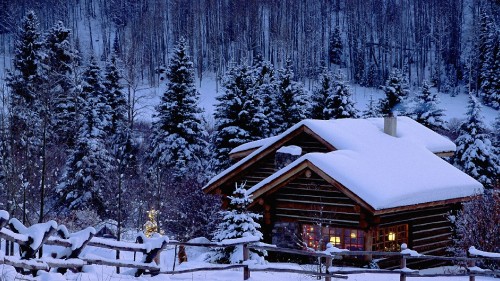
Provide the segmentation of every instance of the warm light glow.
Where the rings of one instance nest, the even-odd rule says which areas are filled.
[[[388,240],[391,241],[395,241],[396,237],[396,234],[393,232],[389,232],[388,236]]]
[[[351,238],[355,239],[357,236],[355,231],[352,231],[350,235]]]
[[[340,244],[340,237],[336,236],[332,236],[331,238],[330,236],[330,243],[332,243],[334,245]]]

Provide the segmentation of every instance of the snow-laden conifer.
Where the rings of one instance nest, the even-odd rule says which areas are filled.
[[[471,95],[470,97],[466,119],[460,128],[459,135],[455,141],[457,148],[453,161],[456,166],[466,173],[480,182],[486,187],[492,187],[495,183],[496,178],[499,174],[500,168],[498,158],[495,152],[486,130],[481,112],[481,106],[477,99]]]
[[[425,126],[430,128],[434,130],[436,129],[443,128],[444,124],[445,123],[443,119],[444,115],[444,110],[439,107],[440,102],[439,98],[436,93],[431,91],[428,83],[425,80],[422,85],[422,89],[416,96],[415,101],[415,105],[412,111],[411,117],[418,122]]]
[[[339,73],[334,76],[333,84],[329,93],[326,100],[326,104],[323,113],[325,118],[330,119],[353,118],[358,118],[358,112],[355,106],[355,104],[352,98],[352,94],[349,85],[345,82],[341,73]]]
[[[303,84],[294,80],[294,75],[292,62],[289,57],[286,62],[285,68],[279,71],[277,92],[276,93],[276,101],[273,105],[275,108],[275,133],[280,133],[284,131],[304,119],[308,118],[309,110],[307,93],[305,92]]]
[[[379,117],[380,115],[378,112],[375,101],[373,98],[373,95],[371,94],[368,102],[367,107],[362,113],[363,118],[370,118]]]
[[[73,144],[77,126],[76,119],[75,104],[76,102],[73,72],[74,65],[78,55],[70,43],[70,39],[71,31],[59,20],[45,35],[44,47],[45,51],[44,64],[46,68],[49,83],[48,87],[53,105],[53,130],[55,134],[56,143],[65,144],[71,147]]]
[[[274,103],[277,90],[277,76],[273,66],[270,62],[263,59],[262,55],[258,54],[254,59],[251,69],[253,83],[253,87],[250,91],[251,95],[256,102],[259,102],[255,111],[255,114],[264,117],[259,120],[260,124],[260,129],[262,137],[269,137],[275,131],[273,127],[277,123]]]
[[[253,239],[253,238],[262,239],[263,235],[260,231],[260,224],[255,222],[263,217],[261,215],[253,213],[247,209],[249,205],[253,201],[245,188],[245,184],[236,185],[236,188],[232,195],[227,197],[230,201],[227,210],[221,211],[222,221],[218,226],[214,234],[213,240],[216,242],[221,242],[228,239],[246,238]],[[209,260],[213,262],[222,263],[240,263],[243,257],[242,252],[242,245],[234,247],[229,247],[216,249],[209,254]],[[251,252],[250,259],[262,261],[262,257],[266,252]]]
[[[406,78],[403,74],[399,69],[393,69],[386,81],[385,86],[381,86],[385,94],[385,97],[379,100],[378,110],[381,115],[385,116],[395,112],[404,113],[404,100],[409,94]]]
[[[343,46],[342,41],[341,34],[339,26],[335,26],[333,33],[331,34],[329,48],[329,55],[330,63],[341,66],[342,60]]]
[[[327,107],[327,99],[331,96],[333,89],[333,78],[331,73],[325,67],[320,75],[320,84],[313,92],[312,97],[311,118],[316,119],[326,120],[331,119],[324,112]]]
[[[500,62],[498,62],[500,59],[500,49],[498,41],[497,29],[491,16],[484,11],[480,14],[480,26],[481,24],[479,39],[479,60],[481,95],[484,103],[497,109],[500,108]]]
[[[112,169],[112,159],[106,147],[106,140],[108,136],[105,130],[110,124],[109,118],[104,113],[109,112],[110,109],[105,102],[103,85],[99,67],[92,55],[90,63],[83,74],[82,86],[82,90],[78,98],[78,103],[81,107],[78,121],[79,127],[75,142],[75,147],[71,150],[65,165],[64,173],[57,189],[60,197],[61,210],[77,210],[87,208],[94,208],[101,217],[106,216],[107,208],[106,203],[109,198],[109,173]]]
[[[193,64],[190,57],[187,53],[187,48],[185,39],[181,38],[178,43],[170,60],[169,67],[166,76],[168,80],[166,89],[157,108],[157,113],[154,121],[152,125],[152,133],[149,157],[154,169],[161,168],[168,168],[173,169],[174,174],[180,176],[187,172],[191,165],[199,166],[205,152],[206,144],[204,139],[207,134],[202,124],[201,117],[202,110],[199,106],[199,94],[195,87]]]
[[[266,137],[265,132],[268,125],[268,120],[261,107],[262,103],[261,96],[254,91],[255,80],[254,71],[247,64],[232,67],[224,77],[223,82],[224,92],[216,98],[218,102],[215,109],[215,152],[216,170],[220,171],[230,166],[229,153],[232,149],[244,143],[260,139]]]

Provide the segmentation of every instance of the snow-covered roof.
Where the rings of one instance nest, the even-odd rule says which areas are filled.
[[[277,139],[278,136],[272,136],[272,137],[260,139],[260,140],[253,141],[245,143],[235,148],[230,151],[230,154],[234,154],[240,152],[258,148],[268,144],[269,143],[270,143]]]
[[[254,186],[248,191],[254,193],[285,173],[307,160],[326,174],[340,183],[367,203],[375,210],[466,197],[482,191],[482,185],[437,156],[433,152],[449,151],[455,149],[454,143],[406,117],[398,117],[398,127],[397,138],[384,134],[379,125],[383,123],[383,119],[304,120],[289,129],[218,175],[211,180],[204,189],[221,179],[301,126],[305,126],[337,149],[328,153],[308,153]]]
[[[433,153],[448,152],[454,152],[456,148],[455,144],[445,137],[420,124],[409,117],[402,116],[397,118],[397,137],[407,139],[418,144],[423,145]],[[230,154],[232,154],[262,147],[275,142],[280,137],[279,135],[243,144],[231,150]],[[383,132],[384,122],[384,118],[369,118],[368,120],[376,126]],[[318,130],[317,134],[330,143],[334,142],[334,139],[329,139],[328,135],[321,134],[326,130]],[[305,120],[308,124],[317,123],[325,123],[324,120]],[[318,126],[313,126],[313,130]],[[328,122],[332,120],[325,120]],[[320,125],[321,128],[324,125]]]
[[[455,144],[447,138],[420,124],[411,118],[402,116],[397,118],[397,131],[396,135],[398,138],[405,139],[414,143],[422,145],[430,151],[434,153],[447,152],[454,152],[456,148]],[[369,118],[368,120],[378,127],[380,131],[384,131],[384,122],[383,118]]]

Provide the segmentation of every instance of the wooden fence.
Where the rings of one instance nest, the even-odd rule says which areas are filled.
[[[328,281],[332,278],[347,279],[349,274],[369,273],[376,274],[381,273],[396,274],[400,275],[400,280],[404,281],[408,277],[468,276],[471,281],[475,280],[475,276],[500,276],[500,272],[484,270],[475,266],[475,262],[479,260],[490,259],[500,262],[500,258],[472,257],[446,257],[408,254],[404,252],[346,251],[322,252],[280,248],[260,243],[256,240],[246,239],[236,239],[219,243],[187,243],[169,240],[165,237],[151,238],[139,236],[136,243],[118,241],[94,237],[95,231],[91,228],[75,233],[70,234],[62,227],[53,222],[35,225],[28,228],[15,219],[10,219],[0,214],[0,240],[5,239],[7,246],[4,250],[5,256],[0,250],[0,264],[12,265],[19,273],[35,275],[38,270],[47,271],[54,269],[61,273],[65,273],[68,269],[79,271],[86,265],[103,265],[117,267],[117,272],[121,268],[130,268],[134,270],[133,274],[137,277],[144,274],[177,274],[204,271],[225,270],[243,268],[243,280],[249,279],[251,271],[283,272],[304,274],[323,277]],[[221,248],[241,245],[243,249],[243,264],[227,265],[214,265],[209,267],[180,270],[169,270],[158,265],[154,261],[168,245],[172,246]],[[323,263],[324,272],[320,271],[276,268],[271,267],[253,266],[247,261],[251,249],[293,254],[316,258]],[[344,270],[332,266],[333,261],[349,256],[390,257],[398,257],[400,261],[400,268],[395,270],[357,268]],[[437,260],[443,260],[453,262],[461,262],[465,264],[464,271],[460,273],[423,274],[405,267],[408,259]],[[82,250],[89,246],[115,250],[118,254],[120,251],[139,252],[143,254],[140,261],[119,259],[109,259],[98,257],[80,257]],[[63,248],[54,257],[41,256],[42,245],[55,245]],[[17,244],[19,251],[19,256],[14,256],[13,246],[9,247],[8,243]]]

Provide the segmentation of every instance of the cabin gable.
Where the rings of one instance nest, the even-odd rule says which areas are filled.
[[[278,171],[280,167],[277,167],[276,158],[276,151],[283,146],[296,146],[300,147],[302,151],[301,155],[313,152],[321,152],[325,153],[335,150],[333,146],[322,139],[305,126],[301,126],[295,131],[291,133],[265,150],[262,151],[233,171],[210,186],[205,192],[215,192],[227,195],[231,194],[234,189],[236,183],[246,183],[245,187],[248,189]],[[250,155],[254,150],[248,150]],[[217,187],[218,191],[213,189]],[[296,158],[300,157],[299,154]]]

